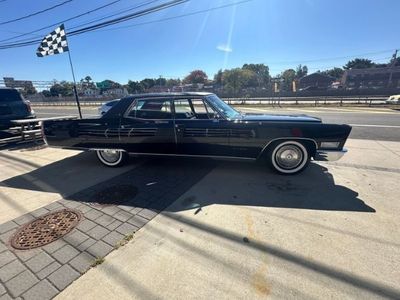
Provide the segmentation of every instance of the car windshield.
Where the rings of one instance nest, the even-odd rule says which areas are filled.
[[[213,107],[215,107],[218,111],[218,112],[224,116],[229,119],[236,117],[240,115],[240,113],[227,104],[217,96],[215,95],[211,95],[207,97],[207,99]]]

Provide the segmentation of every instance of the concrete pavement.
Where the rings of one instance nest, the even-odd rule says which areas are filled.
[[[36,209],[79,191],[87,187],[106,180],[135,167],[135,164],[116,169],[108,169],[104,173],[104,167],[100,165],[95,157],[94,153],[83,153],[79,151],[66,150],[62,150],[51,148],[45,148],[37,150],[30,150],[0,151],[0,163],[1,167],[0,180],[0,224],[4,223]],[[6,182],[12,178],[15,178],[12,185]]]
[[[400,179],[400,143],[356,140],[348,140],[349,153],[340,162],[315,164],[300,176],[285,177],[269,173],[262,167],[245,163],[219,162],[216,168],[138,232],[130,243],[107,256],[103,264],[87,272],[59,295],[57,299],[109,299],[117,297],[121,299],[242,299],[271,298],[330,299],[357,298],[372,299],[383,298],[400,299],[400,252],[398,183]]]

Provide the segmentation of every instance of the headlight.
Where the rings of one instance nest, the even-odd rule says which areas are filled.
[[[335,149],[339,148],[340,142],[321,142],[320,147],[320,148],[327,149]]]

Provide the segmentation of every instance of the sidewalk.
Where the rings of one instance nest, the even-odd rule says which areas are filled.
[[[269,297],[274,299],[291,298],[301,299],[326,298],[340,299],[349,298],[400,298],[400,236],[398,186],[400,179],[400,143],[350,140],[348,144],[349,152],[340,162],[315,164],[302,175],[290,177],[274,175],[257,166],[245,163],[219,162],[216,168],[138,232],[130,243],[107,256],[104,263],[90,270],[60,294],[57,299],[194,299],[252,299]]]
[[[0,224],[16,218],[26,213],[46,205],[66,196],[77,192],[85,188],[113,177],[135,167],[134,163],[122,168],[115,169],[105,168],[97,161],[94,153],[83,153],[79,151],[66,150],[62,150],[51,148],[45,148],[40,150],[30,151],[24,151],[18,150],[12,151],[0,150],[0,163],[1,167],[0,180]]]

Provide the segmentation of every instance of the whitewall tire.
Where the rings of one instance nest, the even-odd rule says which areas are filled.
[[[269,159],[270,165],[275,172],[286,175],[290,175],[298,173],[304,170],[308,165],[310,161],[310,156],[306,148],[302,143],[295,141],[284,141],[277,144],[270,150],[269,155]]]
[[[97,156],[100,161],[100,162],[109,167],[117,167],[121,166],[127,161],[128,155],[125,151],[110,149],[105,149],[103,150],[96,150],[96,152]]]

